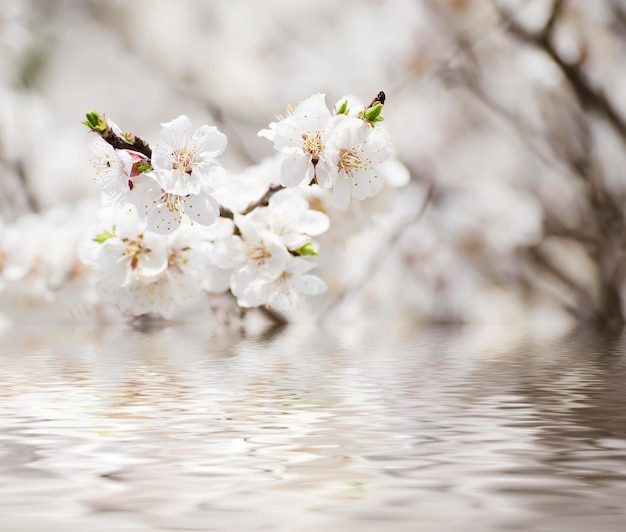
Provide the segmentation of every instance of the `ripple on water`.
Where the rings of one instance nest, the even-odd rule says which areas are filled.
[[[356,338],[289,329],[274,337],[237,336],[176,326],[165,330],[140,332],[118,326],[96,331],[47,329],[5,335],[0,361],[0,508],[6,522],[15,523],[15,530],[59,529],[68,530],[379,530],[382,525],[401,530],[488,530],[519,529],[554,530],[622,530],[626,524],[623,502],[626,492],[626,393],[623,380],[626,361],[622,340],[576,335],[556,343],[526,342],[481,348],[474,335],[470,343],[462,330],[428,331],[396,338],[379,334]]]

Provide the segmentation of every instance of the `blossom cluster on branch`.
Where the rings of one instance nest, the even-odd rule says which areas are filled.
[[[327,289],[323,280],[310,272],[316,267],[320,245],[314,238],[329,230],[330,221],[322,206],[329,203],[344,211],[353,199],[362,200],[376,195],[383,187],[384,179],[398,170],[397,162],[391,161],[392,143],[381,116],[385,95],[381,92],[368,106],[354,96],[342,97],[332,109],[327,108],[324,94],[314,94],[258,133],[273,142],[278,155],[269,163],[263,162],[237,175],[221,167],[219,157],[227,147],[227,137],[214,126],[203,126],[195,131],[186,115],[163,124],[159,141],[152,147],[134,134],[122,131],[113,121],[94,111],[87,112],[85,125],[99,135],[90,142],[90,157],[94,170],[94,182],[101,188],[100,224],[80,246],[79,258],[91,268],[96,289],[103,302],[115,304],[126,314],[134,316],[152,314],[170,317],[179,305],[203,293],[232,294],[241,308],[268,307],[284,312],[298,306],[302,296],[321,294]],[[330,202],[317,201],[312,209],[310,197],[328,195]]]

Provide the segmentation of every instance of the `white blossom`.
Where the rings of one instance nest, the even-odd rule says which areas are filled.
[[[147,284],[159,278],[167,268],[168,262],[166,245],[167,237],[146,231],[146,224],[131,205],[118,205],[102,211],[102,216],[105,220],[100,231],[92,235],[92,242],[86,242],[82,250],[81,257],[85,262],[90,263],[97,268],[96,285],[99,292],[104,295],[111,294],[114,299],[120,291],[138,283]]]
[[[236,297],[240,306],[247,307],[254,307],[267,303],[260,299],[256,288],[260,283],[276,280],[286,268],[291,256],[278,235],[272,233],[260,224],[252,220],[249,216],[235,215],[235,223],[241,232],[241,236],[235,235],[217,241],[215,245],[214,256],[215,263],[222,268],[231,271],[230,286],[231,290]]]
[[[167,236],[148,231],[145,222],[131,205],[104,210],[103,230],[84,243],[81,250],[81,259],[93,268],[96,288],[102,301],[117,305],[124,313],[135,316],[146,314],[155,314],[168,318],[172,316],[175,310],[188,300],[200,295],[205,287],[207,275],[224,276],[224,271],[209,263],[205,241],[208,236],[203,226],[185,224],[176,232]],[[213,285],[217,286],[220,280],[214,280]],[[221,285],[227,284],[222,280]]]
[[[302,294],[318,294],[323,292],[326,287],[322,280],[308,272],[316,266],[315,262],[304,257],[291,255],[279,236],[258,222],[250,215],[246,216],[236,215],[235,222],[241,232],[241,236],[232,235],[215,243],[215,261],[220,267],[231,270],[230,288],[241,307],[253,307],[268,305],[280,310],[287,310],[298,305]]]
[[[172,236],[177,237],[179,232],[192,234],[193,240],[187,245],[202,254],[203,265],[201,277],[197,283],[207,292],[219,294],[228,290],[230,283],[230,278],[231,272],[217,266],[214,255],[215,242],[233,235],[234,229],[234,224],[232,220],[220,217],[212,226],[190,225],[184,226],[183,231],[179,231]]]
[[[248,287],[248,298],[251,293],[258,303],[267,305],[281,311],[288,311],[298,306],[303,295],[317,295],[326,291],[326,285],[323,280],[316,276],[308,273],[312,269],[316,267],[317,263],[302,257],[290,256],[289,261],[280,275],[275,279],[250,280]]]
[[[181,304],[187,300],[200,294],[203,288],[203,282],[208,272],[208,262],[204,246],[201,245],[200,235],[202,231],[201,226],[184,225],[175,233],[168,237],[167,248],[168,262],[164,277],[170,285],[171,299],[175,304]]]
[[[101,187],[101,202],[103,206],[109,206],[127,201],[128,197],[134,186],[132,178],[133,174],[133,164],[147,159],[142,154],[125,150],[118,150],[114,148],[100,137],[96,137],[90,143],[90,161],[94,169],[94,182]]]
[[[203,126],[192,134],[192,125],[188,117],[182,115],[170,122],[162,124],[161,142],[154,147],[151,160],[153,169],[152,175],[157,182],[165,192],[180,196],[205,192],[211,192],[223,173],[223,168],[217,164],[215,158],[224,152],[227,144],[227,138],[213,126]]]
[[[251,214],[253,219],[263,224],[273,233],[281,238],[285,246],[292,250],[296,250],[311,241],[313,236],[320,235],[329,228],[329,218],[324,213],[311,209],[308,202],[297,189],[283,189],[274,194],[270,200],[268,206],[256,208]]]
[[[387,131],[381,127],[372,127],[362,120],[357,118],[347,118],[336,125],[328,142],[328,156],[338,171],[332,175],[328,182],[319,184],[333,188],[333,202],[339,209],[345,209],[349,205],[351,196],[361,200],[375,195],[382,189],[384,182],[381,166],[391,155],[391,140]]]
[[[290,115],[278,122],[270,125],[270,130],[262,130],[259,135],[273,140],[275,149],[281,152],[283,156],[280,175],[282,185],[289,187],[294,187],[303,184],[308,184],[315,178],[319,181],[327,181],[334,169],[328,159],[325,149],[326,139],[330,132],[331,120],[331,113],[325,105],[325,94],[316,94],[301,102]]]

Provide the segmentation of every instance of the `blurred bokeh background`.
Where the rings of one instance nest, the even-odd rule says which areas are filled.
[[[216,124],[230,139],[222,164],[236,172],[272,154],[272,145],[255,134],[287,106],[322,91],[331,105],[346,92],[368,101],[382,89],[386,92],[385,118],[400,159],[409,169],[412,181],[342,213],[329,213],[334,223],[322,243],[321,274],[329,285],[328,295],[314,303],[313,310],[341,321],[366,315],[425,322],[500,322],[562,328],[577,323],[622,323],[624,314],[624,201],[626,193],[626,0],[407,0],[286,2],[282,1],[112,0],[4,0],[0,20],[0,310],[7,319],[19,312],[82,316],[95,304],[74,255],[75,246],[99,202],[86,157],[89,138],[80,122],[89,107],[105,113],[123,128],[150,140],[158,138],[159,124],[186,113],[195,125]]]

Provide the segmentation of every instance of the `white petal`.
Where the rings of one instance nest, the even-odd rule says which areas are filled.
[[[208,292],[220,294],[225,292],[229,287],[231,275],[231,271],[208,265],[205,275],[202,281],[202,288]]]
[[[189,267],[182,269],[168,268],[167,276],[171,286],[171,290],[172,298],[179,304],[202,293],[202,285],[198,276],[190,274]]]
[[[382,189],[384,182],[382,177],[378,171],[378,167],[367,167],[369,168],[353,172],[353,182],[352,195],[356,198],[361,200],[375,195]]]
[[[321,212],[309,209],[301,213],[297,220],[297,226],[294,228],[307,235],[316,236],[328,230],[330,225],[330,221],[327,215]]]
[[[287,266],[291,257],[292,257],[280,239],[276,235],[270,234],[263,240],[270,256],[257,266],[257,273],[260,277],[272,279],[275,279],[280,276]],[[271,235],[272,239],[273,240],[269,241],[269,236]]]
[[[126,311],[136,316],[152,313],[160,315],[166,318],[170,318],[176,305],[172,293],[172,288],[170,282],[164,277],[154,282],[147,284],[135,284],[128,287],[118,298],[118,304],[122,310]]]
[[[300,293],[308,295],[317,295],[323,293],[327,290],[327,285],[322,279],[314,275],[308,274],[299,276],[293,279],[294,288],[297,288]]]
[[[126,169],[125,161],[123,157],[124,150],[116,150],[109,144],[100,137],[96,137],[91,142],[89,147],[91,155],[90,161],[94,168],[94,182],[102,187],[101,201],[104,206],[110,206],[125,201],[126,196],[130,189],[128,182],[129,178]]]
[[[142,240],[144,247],[147,251],[139,256],[138,264],[133,273],[134,278],[143,282],[150,282],[164,273],[168,266],[168,256],[166,244],[166,239],[162,236],[157,234],[145,233]]]
[[[103,275],[99,275],[102,284],[109,284],[116,287],[124,286],[127,283],[130,276],[130,272],[127,266],[127,261],[123,261],[123,255],[124,245],[118,238],[112,238],[103,243],[101,250],[97,258],[98,266]]]
[[[274,141],[275,133],[276,122],[273,122],[269,124],[269,128],[260,130],[257,134],[257,136],[266,138],[271,141]]]
[[[340,171],[334,181],[333,188],[333,203],[338,209],[344,210],[347,208],[350,202],[352,183],[346,176],[344,171]]]
[[[209,194],[199,194],[197,195],[191,195],[184,198],[184,210],[192,224],[197,223],[206,226],[210,226],[215,222],[219,215],[219,207],[215,199]]]
[[[317,181],[320,186],[324,188],[330,188],[335,177],[338,171],[337,166],[330,161],[327,157],[322,157],[318,162],[315,171],[317,177]]]
[[[192,126],[191,122],[187,116],[182,115],[169,122],[161,124],[162,128],[161,135],[162,142],[170,147],[176,147],[180,149],[187,149],[188,147],[192,132]]]
[[[301,131],[298,125],[292,117],[290,117],[277,123],[274,129],[274,149],[281,151],[296,150],[302,153],[303,140]]]
[[[324,94],[316,94],[303,101],[298,105],[294,113],[293,117],[297,122],[302,133],[313,134],[326,128],[330,120],[330,112],[326,106]]]
[[[165,192],[181,196],[185,196],[189,194],[198,194],[203,188],[202,178],[198,179],[198,175],[193,172],[190,174],[186,173],[182,168],[166,170],[155,168],[151,174]]]
[[[294,276],[298,276],[303,274],[318,266],[316,261],[311,260],[304,257],[292,257],[292,259],[287,267],[287,271]]]
[[[274,290],[269,299],[269,304],[271,307],[284,312],[297,307],[300,299],[299,294],[290,290],[278,289],[279,290]]]
[[[246,260],[246,247],[241,238],[235,235],[230,236],[217,241],[213,249],[212,258],[213,262],[219,267],[228,270],[241,266]]]
[[[294,153],[286,155],[281,165],[281,183],[287,187],[295,187],[308,184],[311,180],[313,176],[313,167],[309,160],[309,156],[305,155],[302,153]]]
[[[223,153],[227,146],[227,137],[214,126],[207,126],[205,125],[198,129],[193,135],[192,140],[194,144],[195,153],[195,157],[201,160],[209,158],[213,158]]]
[[[236,297],[239,305],[243,307],[254,307],[266,304],[271,296],[271,286],[256,277],[255,272],[248,266],[234,272],[231,277],[231,290]]]
[[[146,221],[148,230],[160,234],[167,234],[176,230],[182,222],[184,211],[183,197],[170,194],[162,194],[158,191],[156,195],[148,195],[144,200],[142,207],[146,215]]]

